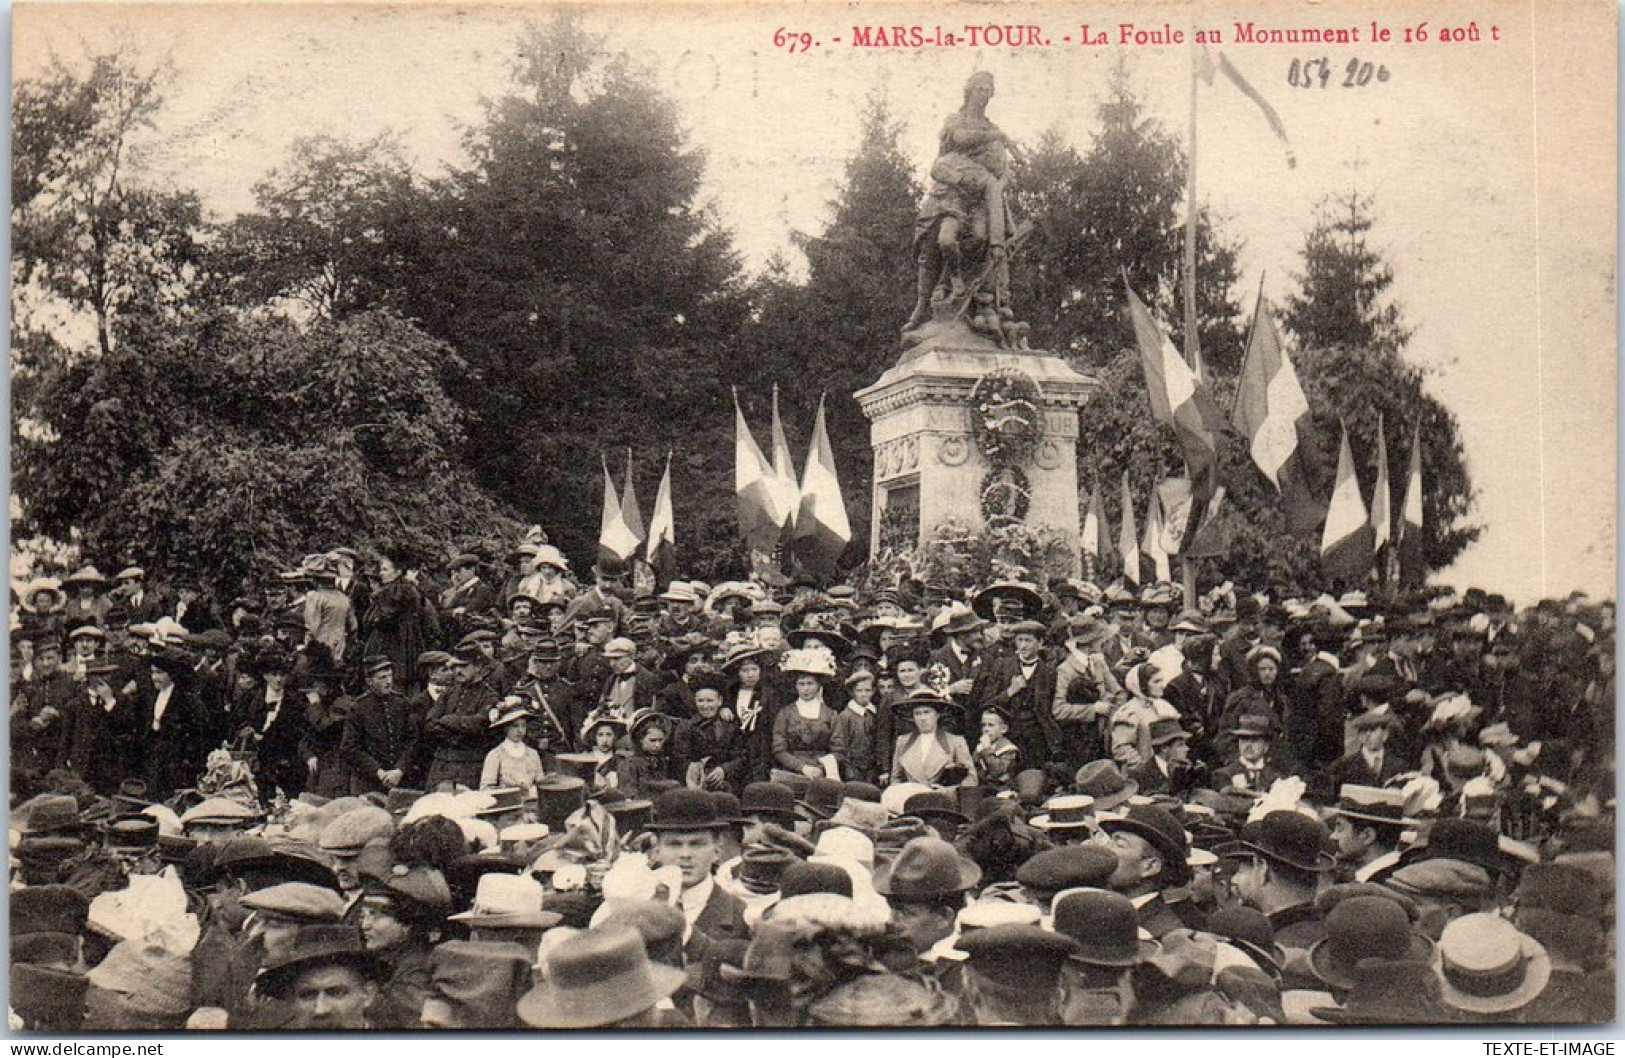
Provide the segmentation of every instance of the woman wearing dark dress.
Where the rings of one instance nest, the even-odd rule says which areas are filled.
[[[826,776],[821,758],[831,753],[836,714],[825,698],[826,687],[834,684],[836,674],[834,656],[826,650],[805,649],[787,651],[781,667],[783,672],[794,680],[795,699],[781,708],[774,719],[772,731],[772,756],[775,782],[790,778],[795,784]]]

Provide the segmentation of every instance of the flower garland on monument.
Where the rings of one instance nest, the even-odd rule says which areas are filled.
[[[1042,418],[1039,388],[1030,376],[1015,368],[999,368],[979,378],[969,397],[973,434],[979,449],[991,464],[981,483],[980,506],[983,522],[991,528],[1023,521],[1031,507],[1031,482],[1023,466],[1031,462],[1042,435]]]

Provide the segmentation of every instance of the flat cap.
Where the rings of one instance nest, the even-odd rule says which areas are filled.
[[[1017,882],[1030,889],[1052,893],[1079,887],[1104,888],[1118,866],[1117,856],[1107,847],[1091,844],[1061,846],[1034,854],[1017,869]]]
[[[340,854],[357,854],[371,841],[377,839],[387,840],[393,833],[393,820],[387,810],[369,805],[353,809],[340,815],[327,824],[321,832],[318,844],[324,852]]]
[[[245,908],[278,918],[299,922],[341,922],[345,911],[345,901],[337,892],[329,888],[298,882],[287,882],[261,889],[243,897],[241,903]]]

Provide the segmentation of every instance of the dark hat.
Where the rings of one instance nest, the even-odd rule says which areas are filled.
[[[1273,739],[1276,733],[1273,718],[1267,714],[1241,714],[1236,719],[1228,734],[1237,739]]]
[[[453,905],[452,894],[448,883],[441,871],[426,867],[409,868],[403,865],[397,865],[385,875],[363,878],[364,887],[371,895],[385,899],[392,905],[396,919],[410,923],[436,924],[451,912]]]
[[[971,820],[960,810],[957,800],[946,792],[938,790],[928,790],[913,794],[905,801],[903,814],[927,820],[944,820],[957,824],[967,824]]]
[[[1039,852],[1031,856],[1017,869],[1016,880],[1026,888],[1044,894],[1054,894],[1068,889],[1105,887],[1118,865],[1117,857],[1108,847],[1091,843],[1065,845]]]
[[[546,662],[561,661],[563,656],[558,639],[548,636],[537,639],[532,645],[529,654],[529,660]]]
[[[1182,727],[1180,719],[1176,718],[1153,719],[1149,726],[1149,736],[1150,744],[1154,747],[1162,746],[1175,741],[1189,741],[1191,735]]]
[[[967,953],[969,968],[978,974],[1004,986],[1033,994],[1053,991],[1058,985],[1061,970],[1067,960],[1082,951],[1082,945],[1069,935],[1049,931],[1034,925],[1011,923],[974,930],[959,937],[954,947]]]
[[[1413,930],[1405,909],[1396,901],[1377,896],[1358,896],[1342,901],[1324,919],[1325,936],[1309,947],[1310,965],[1320,979],[1335,988],[1345,990],[1355,987],[1355,971],[1362,960],[1373,958],[1428,963],[1433,955],[1433,943]]]
[[[13,812],[14,826],[23,836],[36,836],[78,833],[83,827],[78,802],[70,795],[42,794],[19,806]]]
[[[859,781],[847,781],[842,784],[843,802],[847,800],[853,800],[878,804],[881,800],[882,792],[879,787],[871,783]]]
[[[1159,853],[1163,861],[1163,876],[1176,884],[1181,884],[1190,878],[1191,872],[1187,860],[1189,856],[1189,844],[1183,827],[1171,813],[1153,805],[1132,805],[1124,816],[1103,816],[1099,822],[1100,828],[1107,833],[1124,831],[1138,835],[1151,844]]]
[[[1318,873],[1333,870],[1336,859],[1325,849],[1330,839],[1325,826],[1315,819],[1294,811],[1281,810],[1268,813],[1251,832],[1251,836],[1242,842],[1243,847],[1273,861],[1299,870]]]
[[[653,802],[653,820],[645,828],[654,831],[706,831],[728,829],[732,824],[717,815],[715,802],[703,791],[680,787],[661,792]]]
[[[922,687],[898,701],[894,707],[895,711],[911,713],[916,708],[925,707],[934,709],[938,712],[958,712],[959,708],[955,702],[929,689]]]
[[[784,899],[812,893],[829,893],[849,897],[853,895],[851,875],[844,869],[832,863],[794,862],[785,869],[779,883],[780,896]]]
[[[420,653],[415,660],[420,670],[432,670],[441,668],[455,660],[451,654],[440,650],[431,650]]]
[[[381,655],[374,655],[363,659],[363,672],[369,676],[386,671],[393,672],[394,666],[393,662],[389,657]]]
[[[1138,782],[1125,777],[1114,761],[1102,759],[1089,762],[1080,767],[1074,776],[1073,787],[1078,793],[1092,797],[1096,811],[1110,811],[1126,801],[1138,792]]]
[[[534,785],[537,818],[555,833],[564,832],[567,818],[584,805],[586,794],[586,782],[579,776],[552,774],[541,777]]]
[[[456,556],[447,563],[448,572],[467,567],[478,567],[481,561],[478,556],[470,553],[463,553]]]
[[[330,965],[352,966],[369,979],[378,980],[383,974],[383,967],[377,957],[366,949],[360,931],[356,926],[334,923],[306,925],[296,930],[289,944],[269,953],[263,962],[260,977],[261,986],[268,995],[279,996],[291,986],[301,971],[312,967]]]
[[[843,786],[840,780],[825,778],[818,778],[810,781],[804,795],[797,802],[800,807],[818,819],[827,819],[838,810],[844,795]]]
[[[155,818],[143,815],[128,815],[115,818],[105,826],[105,837],[108,848],[121,851],[140,852],[156,848],[159,834],[159,825]]]
[[[792,824],[800,818],[796,810],[797,804],[794,792],[784,784],[772,782],[756,782],[746,785],[740,797],[740,813],[741,817],[762,816],[778,819]]]
[[[1599,919],[1604,908],[1603,891],[1595,878],[1583,869],[1567,864],[1530,864],[1523,872],[1516,894],[1516,903],[1520,912],[1536,907],[1565,915]]]
[[[1013,614],[1019,610],[1020,618],[1035,617],[1043,610],[1043,598],[1028,584],[1007,581],[992,584],[978,592],[972,597],[971,606],[975,614],[988,620],[994,620],[997,614]]]
[[[861,975],[830,992],[808,1009],[809,1022],[814,1026],[872,1028],[895,1027],[930,1027],[950,1024],[955,1016],[956,1005],[932,979],[919,980],[890,973],[871,973]]]
[[[65,885],[37,885],[15,889],[10,896],[10,928],[13,962],[48,962],[51,954],[67,954],[66,961],[72,961],[72,938],[85,933],[90,905],[89,899],[75,888]]]
[[[1403,727],[1403,723],[1397,715],[1384,703],[1367,710],[1354,718],[1352,722],[1354,729],[1359,730],[1385,726],[1391,728]]]
[[[517,1011],[523,1023],[536,1028],[588,1028],[613,1024],[649,1009],[673,994],[688,978],[683,970],[650,961],[642,935],[628,924],[607,924],[565,938],[547,952],[542,980],[518,1002]]]
[[[1429,831],[1424,844],[1407,851],[1401,858],[1401,865],[1428,859],[1454,859],[1479,866],[1497,875],[1506,874],[1510,865],[1500,849],[1498,832],[1489,823],[1462,818],[1446,817],[1435,822]]]
[[[1053,903],[1052,920],[1054,931],[1078,941],[1079,949],[1071,958],[1084,964],[1109,967],[1132,967],[1157,951],[1156,944],[1139,940],[1138,914],[1130,898],[1114,891],[1094,888],[1080,888],[1058,894]]]
[[[1284,949],[1275,941],[1274,930],[1268,917],[1258,910],[1240,904],[1217,909],[1209,916],[1205,926],[1206,931],[1224,939],[1249,955],[1261,969],[1278,980],[1286,958]]]
[[[1350,991],[1341,1007],[1311,1007],[1308,1012],[1313,1018],[1336,1024],[1440,1024],[1455,1020],[1441,1002],[1441,987],[1438,973],[1426,963],[1400,959],[1371,958],[1363,960],[1353,969]]]
[[[981,880],[981,869],[973,862],[965,858],[950,844],[934,836],[914,838],[904,845],[894,860],[879,867],[874,878],[875,891],[895,901],[928,901],[948,898],[964,892],[975,886]]]

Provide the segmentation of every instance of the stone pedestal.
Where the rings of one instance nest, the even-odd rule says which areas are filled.
[[[1078,409],[1097,382],[1044,352],[1001,350],[973,339],[962,342],[944,342],[913,350],[874,383],[854,395],[871,423],[874,469],[870,555],[887,546],[913,546],[927,539],[936,526],[950,517],[979,530],[984,527],[981,506],[982,486],[992,467],[976,439],[969,397],[979,380],[999,369],[1021,371],[1038,387],[1042,426],[1039,442],[1021,468],[1029,482],[1031,501],[1023,522],[1056,528],[1066,534],[1074,564],[1078,562],[1079,521],[1076,452]]]

